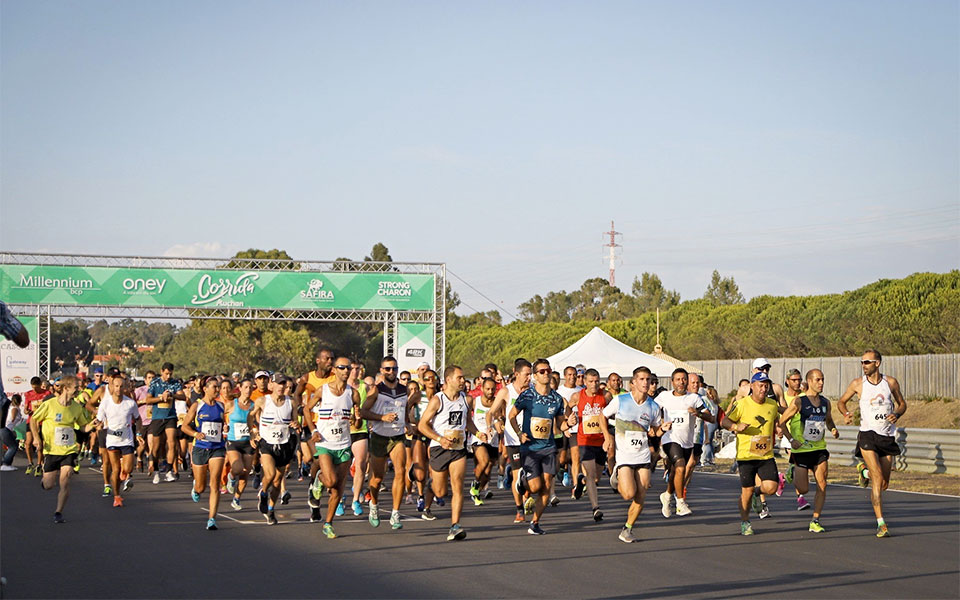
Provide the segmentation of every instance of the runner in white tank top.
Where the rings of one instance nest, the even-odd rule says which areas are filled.
[[[480,395],[475,398],[467,398],[476,431],[487,433],[487,441],[482,441],[475,435],[470,435],[469,444],[473,450],[475,467],[475,478],[470,488],[471,497],[476,507],[484,504],[480,494],[492,496],[491,492],[484,492],[489,482],[493,464],[498,455],[500,437],[495,426],[495,420],[499,418],[491,412],[495,402],[496,383],[493,379],[488,377],[480,382]]]
[[[248,415],[248,422],[251,434],[258,440],[257,445],[261,453],[262,482],[257,505],[271,526],[278,523],[273,510],[281,494],[284,477],[295,452],[296,441],[291,432],[291,426],[297,426],[292,417],[298,412],[300,403],[299,398],[282,395],[285,380],[278,375],[272,385],[271,393],[257,398]]]
[[[504,424],[498,424],[498,430],[502,435],[510,476],[506,483],[512,491],[516,505],[517,513],[514,523],[524,524],[526,510],[524,498],[530,496],[526,492],[522,495],[517,491],[515,483],[522,465],[521,460],[519,435],[513,428],[508,419]],[[523,358],[515,360],[513,381],[506,385],[498,391],[491,412],[497,415],[508,415],[520,394],[529,387],[532,371],[532,364]]]
[[[877,350],[867,350],[861,357],[863,376],[852,381],[837,403],[847,425],[853,424],[853,417],[846,404],[856,394],[859,398],[861,423],[856,452],[864,461],[858,465],[861,485],[865,485],[864,468],[869,472],[869,479],[872,486],[871,501],[877,520],[877,537],[889,537],[889,532],[882,513],[882,493],[888,487],[894,456],[901,454],[895,438],[897,421],[905,412],[907,407],[898,381],[892,377],[882,375],[880,371],[882,356]]]

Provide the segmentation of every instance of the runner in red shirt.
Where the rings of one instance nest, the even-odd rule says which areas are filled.
[[[46,399],[52,396],[50,392],[43,389],[43,380],[38,376],[33,376],[30,381],[31,389],[24,394],[23,401],[24,414],[27,415],[27,422],[29,425],[30,417],[36,408]],[[37,447],[37,459],[35,463],[32,456],[34,448],[33,434],[28,425],[24,440],[25,450],[28,461],[28,466],[26,470],[27,475],[33,474],[39,477],[42,473],[43,454],[42,445]]]
[[[602,520],[603,515],[599,507],[597,489],[597,482],[607,459],[607,454],[603,449],[604,436],[603,429],[607,424],[602,412],[607,403],[605,395],[599,388],[599,373],[593,368],[586,370],[584,374],[584,388],[571,395],[570,406],[576,405],[576,412],[570,411],[567,422],[571,427],[579,422],[577,437],[582,468],[586,475],[578,474],[574,494],[577,499],[581,496],[586,487],[591,504],[591,509],[594,520],[598,522]]]

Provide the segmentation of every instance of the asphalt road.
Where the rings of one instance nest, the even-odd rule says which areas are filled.
[[[566,489],[560,506],[548,510],[541,522],[548,535],[534,537],[513,522],[512,500],[504,490],[480,508],[467,501],[462,522],[469,535],[463,542],[445,542],[450,507],[434,509],[439,520],[425,523],[412,506],[404,506],[404,529],[392,532],[386,518],[376,530],[364,518],[344,517],[334,523],[340,538],[329,541],[320,534],[320,524],[309,524],[305,501],[306,485],[291,479],[292,503],[277,510],[281,523],[270,528],[256,511],[252,493],[238,513],[223,502],[216,532],[205,531],[205,497],[198,506],[189,499],[190,480],[153,485],[139,473],[122,509],[113,509],[109,498],[101,498],[101,476],[87,467],[75,478],[64,525],[54,525],[55,491],[43,492],[37,479],[20,471],[0,474],[0,572],[7,579],[3,598],[317,598],[513,598],[520,597],[585,598],[673,597],[954,598],[960,597],[960,498],[887,492],[885,513],[893,537],[877,540],[867,489],[831,486],[822,520],[827,534],[808,533],[809,512],[796,513],[791,488],[770,502],[771,519],[753,520],[756,536],[741,538],[736,506],[739,485],[736,476],[697,473],[688,496],[694,515],[663,519],[656,496],[665,487],[657,471],[648,506],[635,529],[643,540],[630,546],[617,540],[627,505],[604,486],[600,494],[605,521],[593,523],[586,498],[572,502]]]

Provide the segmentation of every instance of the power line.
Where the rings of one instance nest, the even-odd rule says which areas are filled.
[[[512,317],[513,319],[520,320],[518,317],[500,306],[493,300],[448,268],[447,272],[455,277],[472,290],[491,303],[499,311],[501,311]]]

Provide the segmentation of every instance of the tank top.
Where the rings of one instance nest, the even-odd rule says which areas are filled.
[[[604,441],[602,428],[606,426],[603,415],[603,409],[606,404],[606,399],[602,392],[594,396],[588,396],[585,389],[581,389],[578,403],[576,407],[578,420],[577,443],[581,446],[602,446]]]
[[[372,432],[385,437],[399,436],[405,434],[407,397],[407,389],[398,383],[395,388],[391,388],[384,383],[377,384],[378,394],[373,407],[373,412],[382,415],[390,413],[397,413],[397,418],[394,422],[376,421],[370,421],[370,428]]]
[[[249,408],[245,409],[240,407],[239,399],[233,399],[233,408],[230,414],[229,421],[228,441],[248,441],[250,436],[248,421],[248,416],[253,407],[253,402],[249,401]]]
[[[441,391],[434,397],[439,399],[440,406],[434,417],[432,424],[435,432],[453,442],[451,450],[460,450],[464,449],[466,430],[466,420],[468,409],[464,392],[458,393],[454,399],[450,399]],[[438,441],[430,440],[429,447],[442,447]]]
[[[894,412],[894,406],[891,390],[885,376],[881,376],[881,381],[875,385],[870,383],[866,376],[862,377],[862,388],[859,397],[859,403],[861,424],[858,430],[862,431],[873,431],[880,435],[887,436],[895,436],[896,426],[885,419]]]
[[[223,448],[225,444],[223,437],[223,422],[224,407],[216,400],[211,406],[202,400],[198,402],[198,408],[193,426],[195,430],[204,434],[204,439],[195,441],[195,446],[200,448],[211,449]]]
[[[260,415],[259,424],[261,439],[272,445],[284,445],[290,440],[290,424],[293,416],[292,403],[289,398],[285,398],[283,403],[278,406],[270,395],[265,395],[263,408]]]
[[[349,420],[353,406],[353,388],[347,384],[341,394],[337,395],[331,390],[329,384],[323,384],[321,391],[321,398],[318,404],[316,427],[323,439],[317,445],[329,450],[341,450],[349,448],[351,444],[349,428]]]
[[[792,437],[801,443],[801,447],[791,451],[795,453],[800,453],[826,449],[825,435],[828,400],[820,395],[819,399],[820,405],[815,407],[807,395],[801,395],[800,411],[788,422]]]
[[[506,386],[509,394],[509,398],[505,410],[506,421],[504,427],[504,434],[503,434],[505,446],[520,446],[521,442],[518,433],[513,429],[509,415],[520,393],[516,389],[512,382]]]
[[[365,403],[367,396],[367,388],[365,382],[357,380],[357,385],[352,389],[357,389],[360,399],[360,406],[361,406]],[[368,425],[366,421],[361,419],[359,427],[355,427],[351,419],[350,432],[351,434],[362,433],[366,433],[368,430]],[[353,408],[353,414],[359,413],[360,407],[354,407]]]
[[[472,415],[473,422],[478,432],[486,432],[488,436],[487,444],[494,447],[498,446],[499,442],[499,435],[494,427],[491,426],[488,431],[486,416],[491,408],[484,406],[480,397],[474,399]],[[469,439],[468,441],[470,445],[476,445],[482,443],[474,434],[469,434]]]

